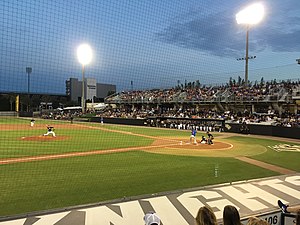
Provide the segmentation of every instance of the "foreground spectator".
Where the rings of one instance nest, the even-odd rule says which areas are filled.
[[[278,200],[278,205],[282,211],[282,212],[287,213],[298,213],[300,210],[300,205],[294,206],[290,206],[286,204],[282,203],[282,201],[280,200]]]
[[[228,205],[224,207],[223,214],[223,225],[241,225],[240,216],[238,211],[235,207],[231,205]]]
[[[298,210],[297,213],[296,218],[294,222],[295,225],[300,225],[300,210]]]
[[[267,221],[256,217],[250,217],[248,221],[247,225],[270,225]]]
[[[160,219],[156,213],[154,212],[151,212],[147,213],[144,217],[144,219],[145,225],[160,225]]]
[[[212,209],[208,206],[202,206],[198,211],[197,215],[195,219],[195,224],[198,225],[217,225],[217,222],[216,217]]]

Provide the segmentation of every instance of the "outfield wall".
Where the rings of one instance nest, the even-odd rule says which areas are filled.
[[[150,117],[142,119],[121,118],[116,118],[104,117],[92,117],[89,122],[101,122],[101,119],[103,118],[103,122],[105,123],[114,124],[135,125],[142,126],[154,126],[158,125],[159,127],[163,127],[161,122],[160,124],[160,122],[169,120],[172,121],[185,121],[189,120],[192,123],[202,124],[205,123],[213,123],[211,122],[217,123],[221,126],[224,127],[225,123],[225,120],[221,119],[216,119],[196,118],[184,118],[164,117]]]
[[[299,136],[300,128],[285,127],[266,125],[250,124],[246,124],[249,129],[249,134],[263,135],[281,137],[289,138],[300,139],[300,134]],[[133,125],[140,126],[144,126],[151,125],[146,121],[150,119],[140,119],[118,118],[111,118],[103,117],[103,122],[105,123],[112,124]],[[225,129],[224,129],[226,132],[241,133],[242,124],[232,123],[226,123]],[[166,119],[180,120],[203,121],[215,121],[212,119],[213,120],[205,119],[198,119],[176,118],[164,118],[160,117],[159,120]],[[101,122],[101,117],[92,117],[89,122]]]
[[[263,135],[281,137],[289,138],[300,139],[300,128],[285,127],[277,126],[265,125],[251,124],[247,124],[249,134]],[[237,133],[241,133],[242,124],[232,123],[227,123],[225,127],[225,131],[230,132]]]
[[[0,116],[7,116],[18,117],[16,116],[25,117],[31,117],[33,116],[33,112],[29,112],[21,111],[23,112],[9,111],[0,111]]]
[[[145,126],[146,119],[139,119],[121,118],[114,118],[104,117],[103,120],[104,123],[113,124],[131,125],[141,126]],[[101,117],[92,117],[90,120],[90,122],[101,122]]]
[[[15,116],[13,117],[17,116],[17,112],[13,111],[0,111],[0,116]]]

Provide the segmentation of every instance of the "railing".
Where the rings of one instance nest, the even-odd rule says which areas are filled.
[[[0,111],[0,116],[10,116],[14,117],[18,115],[18,113],[14,111]]]

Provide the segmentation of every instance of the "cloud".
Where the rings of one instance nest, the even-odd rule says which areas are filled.
[[[235,13],[239,10],[233,9],[223,11],[208,13],[200,9],[196,14],[195,10],[190,14],[185,14],[185,17],[178,17],[176,21],[172,21],[164,30],[156,34],[156,38],[161,42],[186,48],[200,51],[205,54],[223,57],[242,57],[245,53],[246,30],[241,26],[236,24]],[[300,51],[300,23],[300,17],[291,3],[283,6],[273,6],[273,11],[266,15],[267,19],[250,31],[249,45],[252,53],[256,54],[267,49],[276,52],[295,52]]]

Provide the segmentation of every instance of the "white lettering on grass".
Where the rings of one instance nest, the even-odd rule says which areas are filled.
[[[240,208],[227,199],[219,199],[221,200],[209,201],[207,203],[210,207],[214,208],[214,212],[216,216],[217,219],[219,219],[223,218],[223,210],[226,205],[232,205],[236,207],[238,211]],[[217,212],[215,209],[216,207],[218,210]]]
[[[196,197],[200,197],[201,196],[207,200],[212,199],[219,198],[223,197],[220,194],[214,191],[194,191],[192,192],[184,193],[177,198],[180,203],[188,210],[193,217],[195,217],[200,207],[204,206],[204,204]],[[217,204],[216,205],[218,204],[217,201],[213,203]]]
[[[60,220],[68,214],[71,212],[62,212],[64,213],[51,214],[40,217],[36,217],[41,219],[34,223],[34,225],[52,225],[59,221]]]
[[[266,185],[271,187],[281,192],[291,196],[297,199],[300,199],[300,191],[296,190],[285,185],[284,184],[285,181],[283,181],[279,179],[273,179],[271,180],[270,180],[259,182],[260,185]],[[294,176],[294,178],[290,177],[286,178],[286,182],[288,182],[294,184],[299,185],[299,176]]]
[[[144,199],[144,201],[148,201],[152,206],[155,212],[158,214],[162,221],[164,225],[172,225],[177,224],[184,225],[188,225],[187,221],[186,221],[169,200],[167,197],[163,196],[164,197],[159,197],[148,199]]]
[[[122,216],[121,216],[114,212],[106,206],[103,206],[84,210],[80,210],[86,212],[86,225],[94,225],[99,224],[104,225],[108,225],[112,224],[117,225],[130,225],[134,224],[138,225],[142,225],[144,224],[143,220],[144,214],[138,201],[133,201],[129,202],[121,203],[112,205],[119,206],[122,214]]]
[[[24,224],[26,220],[27,219],[17,219],[19,220],[14,220],[10,221],[0,222],[1,225],[24,225]]]
[[[294,185],[300,186],[300,176],[290,176],[292,177],[287,177],[285,180],[285,181]]]
[[[227,186],[216,188],[214,189],[218,190],[222,191],[234,199],[235,199],[250,210],[255,211],[264,209],[269,208],[269,207],[260,202],[253,198],[260,198],[265,201],[269,202],[272,204],[277,204],[278,197],[275,196],[251,184],[239,184],[241,185]],[[245,191],[238,190],[241,189]]]

